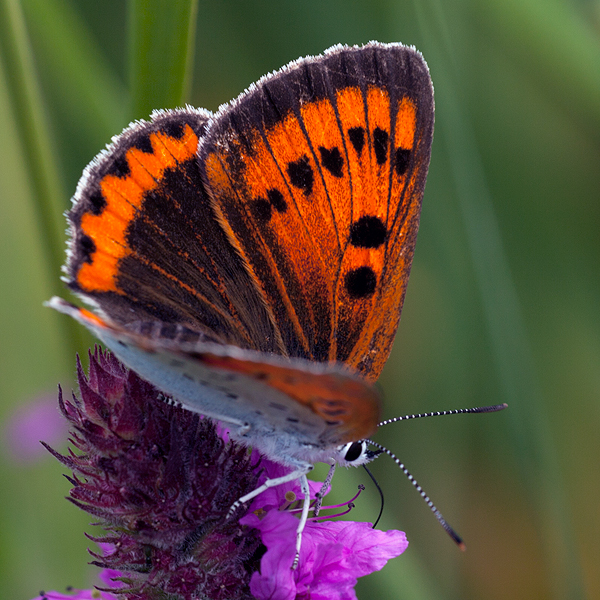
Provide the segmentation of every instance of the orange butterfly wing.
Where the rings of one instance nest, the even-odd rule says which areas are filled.
[[[427,68],[419,53],[398,44],[385,45],[373,43],[361,49],[336,47],[318,59],[304,59],[261,81],[215,117],[198,152],[202,175],[218,220],[264,294],[265,304],[289,355],[315,360],[344,362],[372,380],[378,376],[390,352],[401,310],[413,255],[433,133],[433,92]]]

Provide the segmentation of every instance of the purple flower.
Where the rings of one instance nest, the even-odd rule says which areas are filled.
[[[111,354],[96,350],[91,357],[88,377],[78,362],[78,377],[81,397],[66,401],[59,395],[59,404],[71,427],[70,440],[73,448],[66,457],[48,447],[49,451],[73,472],[69,500],[92,515],[108,533],[104,538],[89,538],[101,544],[102,553],[92,553],[92,563],[102,568],[103,585],[95,591],[81,590],[66,595],[51,591],[39,598],[86,600],[90,598],[140,600],[249,599],[355,599],[353,588],[358,577],[382,568],[387,560],[402,553],[407,545],[404,533],[374,531],[368,523],[309,521],[304,531],[298,568],[292,571],[298,518],[293,514],[301,491],[297,482],[272,488],[255,498],[249,509],[231,517],[228,513],[232,504],[266,479],[282,475],[289,470],[230,440],[227,431],[210,420],[168,404],[156,389],[120,364]],[[320,490],[321,484],[310,482],[312,497]]]
[[[381,569],[389,559],[399,556],[408,546],[404,532],[392,530],[387,532],[372,529],[370,523],[343,521],[308,521],[303,533],[299,564],[296,570],[291,569],[295,556],[295,545],[289,541],[294,540],[299,520],[288,511],[282,510],[291,497],[300,497],[299,485],[295,482],[268,490],[257,498],[252,505],[252,513],[240,519],[240,523],[252,526],[261,531],[261,539],[268,549],[261,560],[260,572],[253,573],[250,586],[252,594],[259,600],[356,600],[354,589],[358,578]],[[282,474],[280,466],[264,461],[268,477],[276,477]],[[320,489],[320,484],[310,481],[311,497]]]
[[[233,600],[250,598],[249,581],[264,551],[258,530],[241,526],[236,518],[228,518],[229,509],[236,500],[256,487],[260,469],[246,448],[223,440],[217,433],[214,422],[165,403],[156,389],[120,364],[111,354],[97,351],[91,356],[88,378],[78,362],[78,377],[81,399],[74,397],[70,403],[59,396],[59,404],[71,427],[71,443],[77,451],[64,456],[50,449],[53,455],[73,471],[69,500],[92,515],[109,533],[107,537],[90,539],[111,544],[115,550],[109,554],[92,554],[94,565],[123,572],[126,598],[208,598]]]
[[[43,458],[47,458],[47,454],[39,440],[45,440],[51,444],[62,444],[67,430],[64,420],[57,409],[55,395],[44,395],[21,406],[17,407],[5,422],[2,433],[3,449],[9,459],[19,463],[32,463]]]

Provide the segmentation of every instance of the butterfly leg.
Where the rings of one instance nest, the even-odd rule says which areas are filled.
[[[306,474],[302,474],[300,477],[300,482],[301,490],[304,496],[304,499],[301,517],[296,534],[296,554],[291,568],[294,570],[297,568],[298,564],[302,538],[302,534],[307,522],[310,505],[310,490]]]
[[[267,479],[262,485],[247,494],[243,496],[233,503],[227,515],[231,516],[241,505],[245,504],[269,488],[276,487],[285,483],[306,477],[306,474],[312,470],[313,466],[307,463],[306,466],[303,466],[283,476],[271,479]]]
[[[319,491],[316,495],[316,499],[313,507],[314,517],[318,516],[320,510],[322,505],[323,499],[327,492],[327,488],[330,486],[335,470],[336,464],[334,462],[330,467],[327,475]]]
[[[292,565],[292,569],[296,569],[298,564],[302,535],[304,529],[307,521],[310,507],[310,490],[306,476],[314,467],[308,463],[304,463],[301,467],[283,476],[267,480],[260,486],[251,492],[243,496],[233,503],[228,512],[229,518],[237,509],[268,489],[295,480],[299,480],[301,489],[304,499],[302,513],[297,530],[296,539],[296,554]]]

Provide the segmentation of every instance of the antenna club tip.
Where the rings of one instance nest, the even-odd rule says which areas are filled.
[[[461,542],[457,544],[459,549],[464,552],[466,552],[467,549],[465,544],[461,540]]]

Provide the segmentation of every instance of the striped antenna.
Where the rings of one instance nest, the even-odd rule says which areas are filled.
[[[507,403],[481,407],[476,407],[472,408],[430,412],[426,413],[407,415],[400,417],[396,417],[383,421],[378,424],[378,427],[405,420],[429,417],[459,414],[485,413],[496,412],[507,408]]]
[[[460,536],[456,532],[447,522],[420,485],[418,483],[405,466],[390,450],[380,444],[369,439],[364,441],[374,446],[384,453],[391,457],[419,493],[444,529],[461,550],[466,550],[466,547]],[[507,403],[501,404],[479,407],[441,411],[437,411],[392,418],[379,423],[378,427],[405,420],[446,415],[461,414],[486,413],[496,412],[507,408]]]
[[[466,547],[462,539],[447,522],[420,485],[418,483],[405,466],[392,452],[385,447],[371,440],[364,440],[368,443],[374,446],[392,458],[421,496],[435,516],[438,521],[461,550],[466,550]]]

